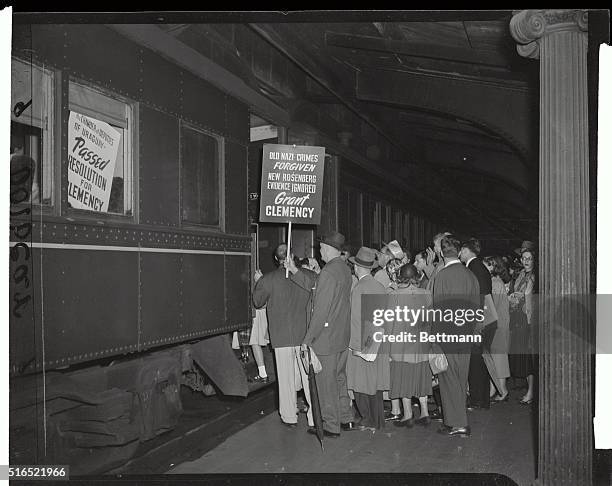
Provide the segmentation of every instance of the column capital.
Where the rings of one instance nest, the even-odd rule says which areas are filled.
[[[587,10],[548,9],[546,10],[526,10],[515,12],[510,22],[510,31],[513,37],[518,42],[517,51],[521,56],[535,59],[539,58],[539,43],[540,39],[548,35],[556,33],[569,31],[586,32],[588,28],[588,14]]]

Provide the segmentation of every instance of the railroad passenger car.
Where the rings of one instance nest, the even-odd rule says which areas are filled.
[[[263,41],[243,26],[217,26],[200,37],[212,45],[209,57],[173,46],[170,26],[111,26],[91,24],[18,24],[14,25],[11,106],[11,275],[10,298],[11,450],[18,455],[20,441],[37,440],[30,463],[79,464],[81,473],[101,470],[132,455],[140,443],[175,427],[181,412],[180,385],[202,390],[204,372],[224,394],[245,396],[249,392],[245,372],[230,345],[231,332],[251,326],[250,288],[252,268],[272,269],[271,251],[285,236],[283,225],[257,225],[261,144],[273,142],[324,145],[327,151],[322,221],[318,228],[295,227],[294,248],[301,256],[313,255],[315,234],[339,228],[354,248],[396,239],[410,248],[422,247],[435,227],[406,206],[405,193],[410,191],[374,167],[359,151],[335,137],[338,132],[358,135],[359,125],[339,112],[335,115],[300,97],[292,108],[274,109],[236,81],[262,77],[255,64],[239,69],[219,31],[231,30],[234,44]],[[104,180],[90,171],[108,162],[91,159],[89,165],[77,162],[106,144],[112,144],[114,169]],[[257,55],[272,56],[283,66],[291,64],[267,45]],[[202,64],[213,58],[212,69],[202,74]],[[24,463],[25,457],[14,456],[11,463]],[[277,74],[272,70],[268,82],[273,84]]]
[[[14,430],[45,415],[44,428],[38,431],[52,460],[64,461],[67,451],[82,447],[131,446],[173,427],[181,410],[179,388],[187,373],[196,388],[201,368],[228,394],[247,395],[246,380],[224,334],[249,325],[250,317],[250,267],[251,243],[247,223],[246,164],[249,135],[249,107],[187,71],[102,25],[15,25],[13,42],[11,140],[11,260],[12,264],[10,350]],[[68,125],[73,117],[114,128],[119,137],[110,198],[105,212],[77,194],[68,178],[74,141]]]

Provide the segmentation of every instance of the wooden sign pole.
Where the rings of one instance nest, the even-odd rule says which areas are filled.
[[[287,258],[291,258],[291,238],[292,222],[290,221],[288,225],[288,231],[287,250]],[[286,269],[286,277],[287,279],[289,275],[289,271],[287,267]]]

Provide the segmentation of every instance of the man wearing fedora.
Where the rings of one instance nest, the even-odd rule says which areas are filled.
[[[341,429],[350,431],[354,426],[354,417],[347,388],[346,367],[350,334],[350,294],[352,281],[349,266],[340,258],[345,242],[344,236],[337,232],[331,232],[320,241],[320,252],[325,265],[315,281],[312,276],[298,270],[291,258],[287,258],[285,264],[292,274],[291,279],[303,288],[310,289],[314,288],[313,309],[302,347],[310,346],[318,358],[322,366],[322,370],[317,376],[317,381],[325,435],[329,437],[338,437]],[[312,427],[309,433],[316,433]]]
[[[372,249],[365,247],[361,247],[356,256],[348,259],[354,264],[355,272],[358,281],[354,286],[351,293],[351,332],[349,345],[350,351],[347,360],[347,377],[348,389],[353,391],[357,408],[362,418],[361,425],[369,427],[382,428],[385,421],[384,412],[383,391],[388,390],[390,382],[390,369],[388,357],[388,353],[377,352],[376,343],[373,339],[373,332],[380,329],[371,325],[367,327],[362,327],[362,295],[382,294],[386,295],[386,288],[371,275],[371,271],[376,265],[376,252]]]
[[[307,374],[299,361],[300,346],[306,332],[307,322],[307,304],[311,294],[300,286],[285,277],[285,270],[283,263],[287,256],[287,243],[280,243],[274,251],[274,258],[277,269],[262,276],[260,271],[255,272],[257,280],[253,293],[253,304],[258,308],[266,307],[269,326],[270,341],[274,350],[277,370],[277,378],[279,394],[279,413],[281,417],[281,423],[289,427],[295,427],[297,423],[297,391],[303,388],[308,401],[310,396]],[[306,414],[310,425],[314,425],[311,407]],[[312,271],[305,269],[304,272],[315,275]]]

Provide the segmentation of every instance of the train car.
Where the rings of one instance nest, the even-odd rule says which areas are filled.
[[[362,244],[377,246],[394,238],[410,248],[423,247],[434,228],[410,206],[410,189],[392,181],[349,138],[379,144],[389,156],[391,150],[349,113],[312,102],[312,83],[295,72],[291,62],[244,25],[184,27],[82,24],[17,24],[13,32],[11,140],[10,349],[12,463],[79,464],[79,471],[101,470],[129,457],[141,443],[175,427],[181,412],[180,385],[202,390],[206,374],[223,394],[245,396],[249,392],[245,371],[231,345],[231,332],[250,328],[252,312],[250,296],[252,268],[272,269],[272,248],[286,237],[284,225],[257,224],[261,144],[275,142],[325,146],[327,152],[321,226],[295,228],[293,249],[300,256],[315,256],[314,236],[339,228],[355,250]],[[276,106],[265,97],[274,88],[297,97],[291,106]],[[209,46],[207,53],[188,48],[195,40]],[[272,59],[268,73],[260,71],[261,57]],[[24,449],[34,457],[17,456]],[[243,52],[240,65],[234,53]]]
[[[14,441],[28,424],[43,424],[36,429],[47,460],[65,462],[73,451],[110,446],[134,449],[138,443],[173,427],[181,411],[179,391],[182,382],[201,388],[203,371],[227,394],[247,395],[246,376],[232,350],[227,334],[250,324],[250,238],[247,225],[246,172],[250,108],[201,79],[103,25],[15,26],[13,40],[11,146],[11,294],[10,347],[12,428]],[[114,146],[114,170],[110,177],[79,162],[76,153],[105,143]],[[100,202],[109,190],[111,195],[105,205]],[[80,176],[80,186],[74,182],[73,175]]]

